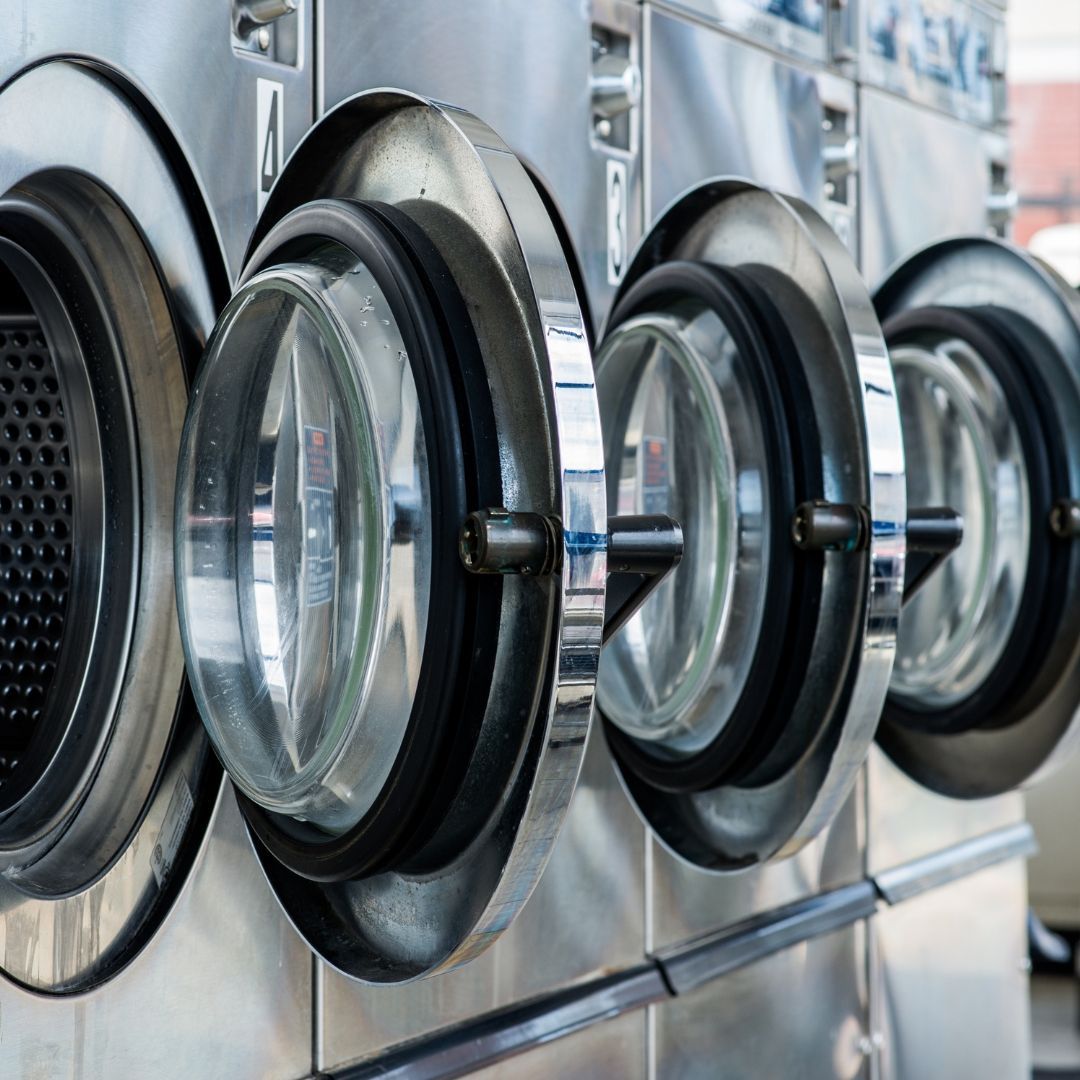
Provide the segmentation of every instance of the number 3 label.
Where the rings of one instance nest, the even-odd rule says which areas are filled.
[[[627,178],[625,162],[609,159],[607,163],[606,185],[607,193],[607,280],[610,285],[619,285],[626,268],[627,248]]]

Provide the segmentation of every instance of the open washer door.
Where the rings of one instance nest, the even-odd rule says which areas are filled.
[[[714,871],[740,869],[795,852],[827,824],[850,791],[874,736],[892,670],[904,565],[906,508],[903,449],[893,378],[877,318],[854,264],[828,226],[807,206],[742,181],[715,181],[690,191],[662,215],[631,264],[597,355],[597,385],[604,427],[609,507],[615,513],[669,513],[683,524],[683,562],[604,650],[598,686],[598,706],[627,790],[662,843],[684,859]]]
[[[0,90],[0,967],[6,976],[41,993],[85,992],[132,961],[166,915],[202,845],[221,785],[221,774],[186,687],[173,581],[173,489],[188,383],[227,290],[222,256],[189,170],[144,101],[117,79],[83,64],[54,61],[31,69]]]
[[[602,445],[590,353],[575,288],[552,222],[524,167],[493,133],[467,113],[382,90],[346,101],[320,122],[298,149],[270,197],[236,291],[208,344],[185,427],[177,489],[177,589],[190,680],[208,731],[229,774],[267,876],[293,923],[321,956],[350,976],[376,983],[401,982],[460,964],[479,952],[511,922],[542,872],[576,784],[589,723],[604,622],[607,526]],[[485,522],[508,533],[493,564]],[[514,573],[469,574],[482,566]]]
[[[1075,744],[1080,693],[1080,549],[1080,344],[1080,297],[1044,263],[1004,242],[981,238],[955,240],[929,247],[898,267],[875,297],[895,370],[907,456],[909,500],[947,501],[964,515],[962,547],[903,611],[895,672],[879,738],[889,755],[914,778],[937,791],[959,797],[991,796],[1020,785]]]

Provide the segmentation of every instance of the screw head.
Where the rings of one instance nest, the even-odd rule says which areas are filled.
[[[266,52],[269,48],[271,39],[269,26],[261,26],[257,33],[257,44],[261,51]]]

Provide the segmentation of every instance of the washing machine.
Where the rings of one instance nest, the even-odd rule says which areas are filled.
[[[227,6],[131,6],[120,21],[111,4],[7,4],[0,50],[0,294],[3,419],[3,732],[0,843],[1,1072],[5,1075],[302,1075],[310,1070],[310,960],[264,884],[186,684],[175,602],[172,531],[176,460],[191,379],[239,263],[257,212],[255,94],[263,76],[287,90],[276,128],[282,152],[308,128],[312,105],[306,66],[287,53],[310,29],[297,18],[261,51],[256,28],[232,24]]]
[[[904,589],[927,609],[952,597],[957,508],[909,500],[899,400],[880,319],[926,346],[906,309],[988,302],[939,278],[971,264],[969,248],[913,264],[872,302],[851,254],[877,219],[859,204],[854,24],[822,3],[548,4],[506,20],[499,5],[355,5],[253,2],[131,16],[120,41],[112,11],[24,9],[2,70],[11,340],[8,559],[14,615],[10,780],[70,801],[52,834],[5,872],[4,967],[11,980],[0,1052],[21,1071],[227,1075],[455,1075],[514,1057],[532,1074],[714,1075],[721,1046],[729,1069],[859,1076],[883,1063],[874,976],[889,971],[882,931],[872,972],[865,951],[880,908],[927,868],[920,851],[867,877],[867,812],[877,780],[863,768],[889,695]],[[41,680],[70,658],[85,672],[91,725],[48,723],[53,690]],[[928,788],[926,726],[893,716],[891,752]],[[124,727],[128,675],[162,719]],[[38,746],[79,784],[38,784]],[[78,590],[94,600],[93,632],[65,617]],[[104,849],[91,867],[62,857],[80,835]],[[1015,284],[1038,269],[993,246]],[[1022,846],[1027,836],[1008,819],[994,836]]]
[[[408,25],[377,7],[369,24],[346,3],[320,6],[316,96],[325,115],[312,138],[321,160],[374,161],[379,154],[341,149],[356,93],[395,81],[406,90],[466,107],[489,123],[527,171],[556,227],[595,347],[609,515],[672,513],[683,525],[684,559],[647,608],[609,638],[600,666],[599,712],[561,836],[529,902],[493,946],[469,965],[407,987],[370,987],[371,976],[320,945],[318,1041],[321,1068],[343,1077],[501,1056],[601,1017],[618,1015],[620,1038],[604,1023],[529,1053],[522,1066],[565,1070],[576,1054],[626,1075],[714,1068],[720,1041],[736,1070],[741,1055],[768,1053],[777,1069],[816,1059],[823,1074],[853,1075],[870,1066],[863,920],[875,911],[875,891],[864,878],[860,771],[884,700],[903,575],[905,491],[891,376],[869,299],[842,241],[855,245],[855,87],[827,57],[827,21],[744,7],[739,39],[695,13],[620,3],[560,4],[524,11],[509,25],[488,5],[421,5]],[[852,552],[799,551],[788,565],[790,515],[825,499],[875,507]],[[836,412],[822,397],[809,424],[773,431],[762,415],[789,415],[807,387],[839,383],[850,388]],[[824,985],[819,1008],[766,1048],[744,1027],[750,1000],[764,1012],[754,1031],[792,1020],[793,999]],[[755,367],[709,390],[727,360],[708,351],[729,320],[737,337],[725,348],[757,357]],[[758,642],[762,625],[792,626],[792,636],[776,645],[715,656],[709,640]],[[766,492],[757,479],[792,454],[792,442],[814,467]],[[778,671],[808,667],[819,675],[787,679],[790,700],[771,697]],[[700,457],[683,459],[679,423],[702,431]],[[698,499],[721,516],[733,489],[745,500],[728,520],[689,512]],[[745,181],[702,183],[722,175],[745,176],[799,196],[788,200]],[[754,116],[735,106],[747,94],[768,99]],[[762,265],[760,281],[740,271],[748,250]],[[804,349],[812,338],[823,369],[810,372]],[[771,375],[773,350],[789,357],[781,376]],[[496,1011],[484,1025],[463,1024],[483,1008]],[[650,701],[642,680],[669,686]],[[724,426],[745,411],[750,421],[737,432]],[[663,642],[692,641],[683,658]],[[730,610],[747,621],[724,634]],[[782,738],[786,711],[799,715]]]
[[[964,514],[966,534],[958,554],[903,612],[893,684],[868,772],[868,868],[888,904],[872,924],[872,991],[886,1074],[915,1076],[933,1068],[1025,1076],[1030,1070],[1027,993],[1025,857],[1035,849],[1019,789],[1068,757],[1075,743],[1075,631],[1066,612],[1072,587],[1071,510],[1077,304],[1053,271],[1005,242],[1015,197],[1009,190],[1004,81],[1004,28],[1001,7],[973,4],[911,6],[869,4],[861,37],[862,259],[890,345],[905,426],[910,498],[932,491]],[[934,60],[944,36],[952,41],[953,60],[944,66]],[[959,481],[965,459],[986,481]],[[968,448],[940,442],[942,420],[947,430]],[[966,572],[983,582],[971,591],[958,583]]]

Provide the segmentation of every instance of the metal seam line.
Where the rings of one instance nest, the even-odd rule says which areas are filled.
[[[1023,822],[994,831],[879,873],[872,877],[880,897],[891,905],[895,904],[1013,858],[1028,857],[1037,852],[1037,844],[1031,824]]]
[[[714,934],[661,952],[650,963],[546,995],[528,1003],[515,1005],[355,1065],[315,1074],[328,1080],[371,1080],[396,1077],[448,1080],[503,1061],[600,1022],[683,994],[802,942],[841,929],[874,915],[880,899],[891,905],[1010,859],[1029,856],[1037,849],[1031,825],[1024,823],[1000,829],[862,880],[758,915]]]
[[[874,914],[877,906],[877,893],[871,881],[859,882],[817,895],[751,918],[694,943],[660,954],[657,959],[676,994],[685,993],[722,976],[799,943],[843,927]]]
[[[619,974],[592,981],[485,1017],[368,1062],[329,1073],[336,1080],[368,1080],[372,1078],[410,1077],[419,1080],[456,1077],[502,1061],[606,1019],[639,1009],[669,996],[657,966],[648,964]]]

